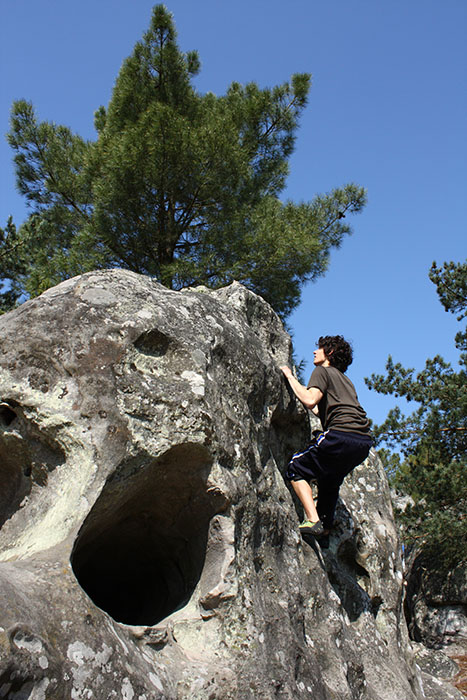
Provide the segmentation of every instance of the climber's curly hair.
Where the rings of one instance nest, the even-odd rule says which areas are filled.
[[[325,355],[329,361],[331,366],[335,367],[344,374],[353,360],[353,352],[351,344],[339,335],[335,336],[323,336],[318,339],[318,347],[324,350]]]

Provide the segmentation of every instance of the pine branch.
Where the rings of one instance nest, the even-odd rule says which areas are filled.
[[[89,215],[85,214],[79,207],[73,199],[60,189],[58,182],[52,170],[46,167],[45,169],[45,173],[51,181],[55,186],[56,193],[60,195],[64,199],[66,203],[74,209],[84,220],[89,221]],[[46,163],[47,161],[46,157],[41,145],[38,140],[34,137],[33,141],[35,144],[41,158],[41,163]],[[43,167],[39,168],[43,173],[44,171]]]
[[[279,117],[275,120],[273,120],[271,124],[263,134],[259,138],[260,143],[264,139],[266,139],[276,126],[283,118],[283,113],[281,113]],[[295,96],[284,109],[284,112],[287,113],[294,106],[297,101],[297,96]]]
[[[25,244],[24,238],[23,240],[20,240],[11,247],[6,250],[0,252],[0,259],[4,258],[19,247]]]

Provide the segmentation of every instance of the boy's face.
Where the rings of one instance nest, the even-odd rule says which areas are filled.
[[[315,366],[320,366],[327,362],[327,358],[324,352],[324,348],[318,348],[314,350],[314,359],[313,361]]]

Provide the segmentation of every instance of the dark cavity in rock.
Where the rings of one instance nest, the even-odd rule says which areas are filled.
[[[96,605],[112,616],[118,622],[135,625],[153,625],[185,605],[189,600],[199,580],[204,565],[209,524],[212,517],[225,508],[224,498],[217,492],[212,495],[207,493],[207,479],[211,466],[211,459],[207,450],[198,444],[181,444],[171,448],[158,459],[145,463],[128,461],[110,478],[79,532],[71,557],[72,567],[79,583]]]
[[[160,357],[166,354],[172,342],[172,340],[162,332],[157,329],[152,329],[141,334],[134,344],[139,351],[147,355],[154,357]]]
[[[6,403],[0,403],[0,427],[8,427],[16,418],[16,414],[14,410]]]

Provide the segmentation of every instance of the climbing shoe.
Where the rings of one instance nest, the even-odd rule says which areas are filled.
[[[324,535],[316,536],[316,538],[315,538],[321,549],[328,549],[329,547],[329,534],[322,534]]]
[[[324,530],[322,522],[319,519],[316,523],[309,520],[304,520],[299,526],[300,533],[303,535],[307,535],[318,536],[322,535]]]

